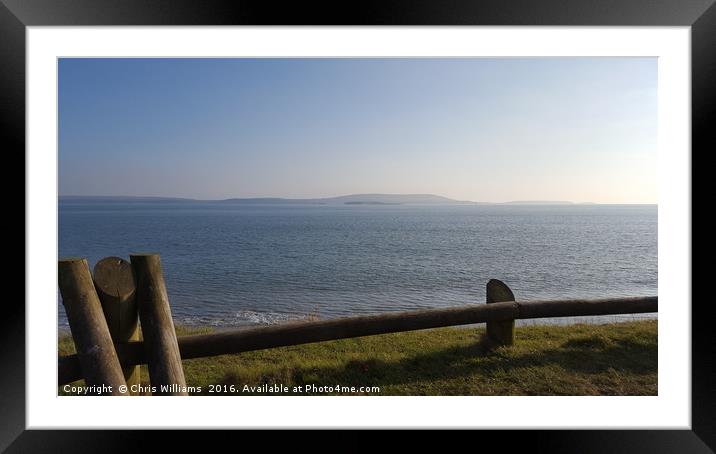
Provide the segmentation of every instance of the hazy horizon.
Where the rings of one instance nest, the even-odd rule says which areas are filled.
[[[85,195],[69,194],[65,194],[59,195],[59,198],[113,198],[120,199],[124,198],[131,199],[177,199],[194,201],[199,202],[208,202],[238,200],[263,199],[280,199],[290,201],[310,200],[333,199],[337,199],[345,197],[372,196],[434,196],[448,199],[455,202],[459,202],[479,204],[515,204],[522,203],[526,204],[537,203],[548,204],[552,203],[579,204],[610,205],[657,205],[657,202],[651,203],[647,202],[641,203],[603,203],[587,201],[577,202],[570,200],[545,200],[535,199],[511,200],[500,202],[488,202],[477,200],[461,200],[448,198],[439,194],[412,194],[402,193],[398,194],[376,193],[367,193],[363,194],[343,194],[320,197],[300,198],[281,196],[232,197],[213,199],[206,199],[187,197],[144,195],[108,194],[103,195],[89,194]]]
[[[329,198],[352,194],[433,194],[456,200],[495,203],[522,201],[566,201],[581,203],[656,204],[656,93],[657,67],[655,58],[569,58],[325,59],[59,59],[59,196],[168,197],[214,200],[233,198]]]

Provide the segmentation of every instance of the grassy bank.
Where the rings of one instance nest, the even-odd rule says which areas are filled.
[[[657,320],[599,325],[544,326],[518,327],[516,346],[488,351],[480,343],[485,327],[473,329],[445,328],[340,340],[183,361],[187,385],[202,388],[195,394],[216,395],[209,388],[219,388],[223,394],[247,395],[286,394],[297,395],[358,394],[381,395],[657,395]],[[307,385],[356,387],[356,392],[305,391]],[[257,387],[263,385],[284,385],[290,389],[287,393],[247,390],[244,386]],[[63,335],[60,339],[60,356],[75,352],[71,338]],[[178,335],[185,335],[210,332],[209,328],[178,327]],[[142,382],[149,385],[147,367],[142,365]],[[377,386],[381,391],[361,392],[358,387]],[[293,392],[300,385],[302,392]]]

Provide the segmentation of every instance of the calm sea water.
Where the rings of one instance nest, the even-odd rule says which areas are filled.
[[[558,298],[657,295],[657,206],[508,206],[337,206],[271,205],[255,206],[208,203],[113,203],[61,202],[59,209],[59,256],[86,256],[92,268],[100,258],[113,255],[127,257],[130,252],[160,252],[173,314],[177,323],[228,326],[273,323],[316,316],[322,318],[482,303],[485,299],[485,285],[491,277],[505,281],[520,300]],[[59,304],[59,325],[66,326],[65,313]]]

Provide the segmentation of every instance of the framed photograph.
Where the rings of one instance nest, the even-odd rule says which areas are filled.
[[[599,1],[367,3],[353,13],[306,3],[276,10],[252,2],[160,3],[1,1],[3,106],[8,151],[24,152],[26,173],[26,306],[9,307],[4,315],[6,352],[0,399],[5,420],[0,446],[10,452],[95,446],[123,451],[140,438],[135,429],[476,429],[497,443],[507,429],[557,452],[640,452],[712,452],[716,445],[714,339],[705,304],[691,298],[691,151],[707,147],[714,102],[716,8],[712,1],[604,4]]]

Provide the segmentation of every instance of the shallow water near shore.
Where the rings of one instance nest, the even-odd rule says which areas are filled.
[[[653,205],[562,205],[556,206],[478,205],[421,206],[405,205],[377,206],[255,205],[191,202],[59,202],[59,256],[86,256],[91,267],[106,255],[128,257],[129,252],[158,252],[161,256],[174,319],[178,324],[232,327],[274,324],[303,319],[319,319],[484,303],[486,281],[495,277],[508,284],[519,300],[657,295],[657,207]],[[523,321],[519,324],[550,323],[603,322],[645,317],[628,315],[572,319]],[[60,329],[68,324],[61,304],[57,305]]]

